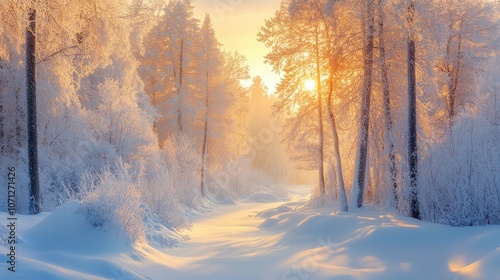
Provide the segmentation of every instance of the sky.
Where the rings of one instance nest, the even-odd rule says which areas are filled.
[[[264,57],[268,51],[264,44],[257,41],[257,34],[264,24],[265,20],[271,18],[280,5],[280,0],[194,0],[195,12],[195,16],[202,21],[206,12],[211,16],[216,35],[224,50],[231,51],[237,51],[247,58],[250,69],[250,76],[261,76],[270,93],[274,92],[275,85],[279,82],[279,78],[277,74],[272,72],[272,67],[264,63]]]

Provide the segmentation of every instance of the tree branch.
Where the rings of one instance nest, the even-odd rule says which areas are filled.
[[[42,59],[36,62],[36,64],[38,64],[44,62],[57,55],[61,53],[65,53],[63,52],[70,49],[76,48],[79,46],[77,45],[72,45],[74,46],[69,46],[61,49],[57,51],[50,55],[49,55]]]

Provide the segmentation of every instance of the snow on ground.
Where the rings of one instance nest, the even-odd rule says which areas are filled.
[[[453,228],[447,226],[425,223],[378,210],[370,209],[357,210],[353,213],[337,213],[330,209],[306,209],[302,207],[308,199],[309,187],[290,186],[288,199],[284,200],[269,194],[257,194],[238,201],[226,201],[207,212],[193,217],[192,229],[183,233],[189,234],[190,240],[181,242],[177,248],[155,248],[146,244],[129,244],[113,229],[97,229],[87,223],[82,215],[77,213],[78,203],[68,203],[50,214],[46,213],[34,217],[18,215],[17,226],[16,273],[7,271],[7,248],[5,244],[7,213],[0,213],[0,279],[170,279],[174,280],[203,279],[231,280],[258,279],[487,279],[500,279],[500,226]]]

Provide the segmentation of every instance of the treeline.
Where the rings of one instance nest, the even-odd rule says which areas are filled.
[[[218,42],[208,15],[201,21],[193,16],[193,1],[100,1],[17,1],[0,2],[0,139],[1,171],[7,175],[7,167],[14,166],[17,171],[17,211],[28,213],[28,166],[26,137],[26,34],[33,31],[29,29],[28,10],[36,10],[36,43],[38,139],[42,211],[50,211],[70,198],[82,201],[82,208],[94,225],[117,223],[129,231],[129,236],[136,239],[144,236],[143,223],[147,214],[171,228],[185,225],[186,207],[199,207],[203,197],[223,197],[251,187],[238,181],[252,161],[243,157],[251,149],[246,140],[249,134],[247,127],[250,114],[250,90],[241,86],[240,81],[249,78],[248,67],[242,54],[225,52]],[[0,193],[0,205],[7,205],[7,191]],[[228,161],[237,166],[238,172],[226,172]],[[3,186],[7,176],[0,176]]]
[[[282,78],[277,90],[279,97],[274,109],[285,119],[284,135],[295,162],[305,168],[318,170],[318,185],[314,200],[324,203],[338,202],[340,210],[367,205],[391,206],[408,215],[425,220],[459,226],[500,223],[500,147],[495,143],[499,136],[499,80],[498,55],[500,50],[499,21],[500,17],[498,3],[491,1],[401,1],[365,0],[359,1],[285,0],[273,17],[266,21],[257,38],[271,49],[265,59]],[[315,89],[306,87],[306,80],[315,80]]]

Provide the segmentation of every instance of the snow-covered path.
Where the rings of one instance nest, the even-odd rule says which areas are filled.
[[[258,215],[267,210],[281,207],[285,204],[292,207],[304,204],[309,197],[311,187],[297,187],[289,189],[289,201],[276,201],[272,195],[256,195],[238,202],[218,206],[210,212],[198,217],[193,221],[191,230],[187,232],[190,237],[189,241],[174,249],[168,249],[167,252],[171,257],[188,260],[171,272],[169,279],[235,279],[240,280],[249,279],[270,279],[277,278],[283,260],[289,256],[290,252],[285,246],[279,243],[281,233],[273,234],[258,227],[265,219]]]

